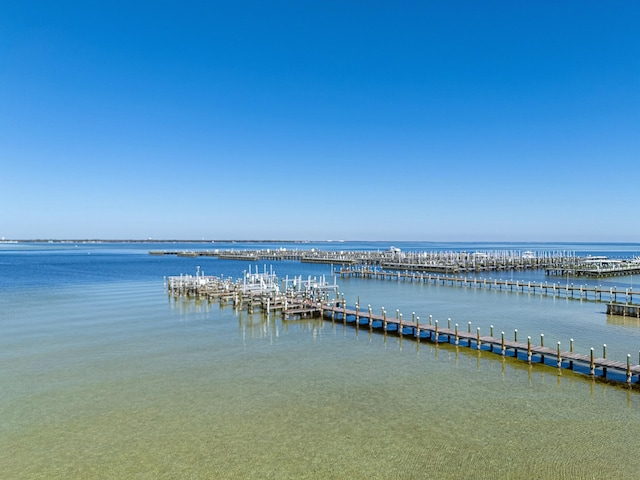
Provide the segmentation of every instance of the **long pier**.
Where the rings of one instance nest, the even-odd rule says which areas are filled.
[[[339,298],[336,284],[327,283],[324,278],[318,279],[309,277],[305,280],[301,277],[286,279],[281,290],[278,279],[272,271],[266,273],[266,266],[264,273],[245,273],[242,280],[206,276],[198,270],[197,275],[183,275],[165,278],[165,287],[169,295],[204,298],[209,301],[218,300],[222,304],[231,301],[235,307],[253,313],[256,308],[268,315],[278,310],[286,322],[300,318],[321,317],[332,322],[341,321],[346,325],[353,324],[356,328],[367,327],[372,331],[409,338],[418,342],[425,341],[448,344],[508,356],[518,360],[555,366],[559,369],[567,368],[589,376],[629,384],[640,384],[640,364],[631,364],[631,355],[627,355],[626,363],[606,358],[606,344],[601,356],[596,356],[592,347],[588,355],[575,352],[571,338],[569,351],[562,351],[560,341],[555,347],[544,346],[544,334],[540,339],[540,345],[535,345],[528,336],[526,343],[518,341],[516,329],[513,340],[506,339],[504,331],[496,338],[491,325],[489,335],[481,335],[480,328],[473,332],[468,321],[466,332],[448,319],[446,327],[442,326],[430,316],[428,323],[420,323],[420,319],[413,314],[411,320],[404,320],[402,314],[397,309],[395,317],[389,317],[383,307],[381,314],[374,314],[370,306],[364,311],[360,309],[359,302],[352,308],[348,307],[343,297]],[[336,300],[329,300],[333,292]]]
[[[235,249],[194,250],[182,251],[160,250],[150,251],[150,255],[171,255],[191,257],[207,256],[233,260],[261,261],[265,260],[278,261],[292,260],[307,263],[317,263],[339,265],[374,265],[389,269],[425,271],[441,271],[445,272],[511,270],[548,268],[554,271],[577,265],[579,258],[565,252],[531,252],[509,251],[465,252],[438,251],[418,252],[402,252],[397,249],[378,251],[323,251],[315,249],[307,250],[289,250],[282,248],[278,249],[243,250]]]
[[[513,340],[505,339],[505,332],[501,332],[499,337],[494,337],[493,326],[490,327],[490,335],[482,336],[479,327],[472,333],[470,321],[466,331],[459,329],[458,323],[452,328],[449,319],[446,327],[440,326],[437,320],[433,321],[430,316],[429,324],[421,324],[418,317],[412,316],[411,321],[403,320],[402,315],[397,310],[395,318],[388,318],[385,310],[380,314],[373,314],[370,307],[362,312],[356,303],[355,308],[348,308],[344,303],[336,302],[321,305],[323,318],[333,321],[341,321],[345,324],[353,324],[356,328],[366,327],[373,331],[379,331],[385,334],[391,333],[403,337],[408,337],[418,342],[427,340],[437,344],[444,343],[476,350],[485,351],[526,361],[530,364],[537,363],[555,366],[559,369],[567,369],[592,376],[629,384],[640,383],[640,364],[631,364],[631,355],[628,353],[626,363],[606,358],[606,345],[603,345],[603,356],[596,356],[593,347],[587,355],[574,352],[572,338],[570,342],[570,351],[561,351],[561,343],[557,342],[555,347],[544,346],[544,335],[541,335],[539,346],[532,343],[531,337],[527,337],[526,343],[518,341],[516,329]]]
[[[601,257],[579,257],[570,252],[493,251],[481,252],[459,252],[443,251],[403,252],[393,248],[383,251],[352,251],[288,250],[283,248],[275,249],[245,250],[227,249],[176,251],[163,250],[149,251],[153,255],[173,255],[189,257],[207,256],[230,260],[257,261],[265,260],[274,261],[294,261],[349,266],[373,266],[388,270],[392,270],[454,274],[460,273],[510,270],[543,269],[548,276],[561,275],[607,277],[640,273],[640,262],[639,258],[618,260]]]
[[[523,281],[503,279],[493,279],[434,274],[422,272],[394,271],[374,269],[363,267],[343,267],[335,272],[342,278],[347,278],[351,277],[378,280],[394,280],[398,281],[446,285],[454,287],[491,289],[543,295],[558,296],[603,302],[614,303],[624,299],[625,303],[633,303],[634,294],[637,299],[640,295],[640,291],[634,292],[631,287],[620,290],[616,287],[608,287],[553,283],[540,283],[529,281]],[[616,310],[610,312],[615,314]]]

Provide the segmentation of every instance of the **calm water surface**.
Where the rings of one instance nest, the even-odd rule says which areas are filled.
[[[216,303],[169,299],[163,290],[163,276],[195,272],[197,264],[209,274],[242,275],[248,264],[209,258],[153,257],[146,252],[158,245],[1,245],[0,250],[0,440],[0,470],[3,478],[581,478],[637,478],[640,473],[640,394],[635,390],[603,384],[564,370],[519,362],[485,352],[410,341],[324,321],[283,322],[280,318],[239,312]],[[605,304],[524,294],[391,282],[345,279],[338,282],[347,299],[394,311],[457,323],[512,333],[516,327],[520,336],[565,344],[573,337],[579,351],[607,343],[607,356],[622,360],[640,349],[640,324],[605,315]],[[273,265],[279,275],[330,275],[330,267],[277,261]],[[558,245],[613,255],[636,255],[639,245]],[[470,249],[468,244],[396,244],[402,248]],[[385,244],[341,244],[340,248],[385,248]],[[618,286],[632,286],[633,278],[614,279]],[[527,245],[490,246],[485,248],[530,249]],[[520,272],[513,275],[526,280],[541,274]]]

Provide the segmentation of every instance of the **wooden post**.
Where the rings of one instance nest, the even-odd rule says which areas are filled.
[[[574,341],[571,337],[570,342],[570,353],[573,353],[574,351],[574,347],[573,343]],[[569,362],[569,366],[572,371],[573,369],[573,362],[572,358]]]
[[[382,307],[383,323],[383,330],[386,334],[387,330],[387,323],[386,312],[384,308],[385,307]]]
[[[480,329],[480,327],[477,327],[477,347],[476,345],[477,350],[480,350],[481,348]]]
[[[398,320],[398,332],[401,337],[403,334],[402,317],[403,317],[401,313],[399,313]]]
[[[455,343],[454,343],[457,347],[459,344],[458,328],[458,324],[456,322],[455,327]]]
[[[517,360],[518,357],[518,350],[517,346],[514,346],[514,355]],[[517,329],[514,329],[514,342],[517,342],[517,333],[518,333]]]
[[[540,346],[543,347],[544,347],[544,334],[541,334],[541,342]],[[544,362],[545,357],[543,353],[541,355],[541,363],[545,363]]]
[[[435,320],[435,342],[437,345],[439,338],[438,340],[439,335],[438,330],[438,320]]]
[[[490,325],[490,337],[493,337],[493,325]],[[493,352],[494,345],[492,340],[491,342],[490,345],[490,351]]]
[[[595,371],[594,354],[594,349],[595,348],[591,347],[590,352],[590,375],[593,376],[595,375]]]
[[[368,323],[371,330],[372,324],[372,309],[370,303],[368,306],[368,314],[369,318],[368,319]]]
[[[627,384],[631,384],[632,373],[631,372],[631,355],[629,354],[627,354],[627,361],[626,380]]]
[[[531,363],[532,356],[531,347],[531,338],[532,337],[528,336],[527,345],[527,360],[530,365]]]
[[[603,344],[603,359],[606,359],[606,344]],[[606,378],[607,374],[607,368],[605,367],[603,367],[603,377]]]
[[[420,322],[419,317],[416,317],[416,322],[415,320],[416,326],[416,333],[417,341],[420,342]]]
[[[343,314],[343,324],[347,325],[346,324],[347,310],[346,303],[344,297],[344,293],[342,296]]]
[[[505,334],[503,330],[501,333],[501,352],[504,357],[506,351],[505,348],[505,340],[504,338]]]
[[[559,340],[557,343],[557,367],[560,369],[562,367],[561,350],[561,343]]]

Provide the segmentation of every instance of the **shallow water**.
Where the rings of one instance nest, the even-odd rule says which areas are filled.
[[[0,416],[0,463],[3,478],[618,478],[637,478],[639,471],[640,396],[638,391],[597,382],[569,371],[524,363],[485,352],[402,339],[323,320],[284,322],[279,317],[239,312],[212,302],[168,298],[163,289],[162,275],[194,272],[194,259],[152,258],[139,251],[119,253],[115,247],[108,255],[96,250],[80,253],[45,255],[31,265],[34,255],[2,257],[4,287],[0,292]],[[603,313],[604,304],[504,292],[351,279],[338,282],[347,299],[402,312],[461,323],[513,332],[536,339],[542,331],[550,345],[574,336],[577,350],[607,343],[610,358],[624,357],[640,348],[638,326],[612,321]],[[277,273],[327,273],[327,267],[281,262]],[[245,264],[211,260],[206,267],[212,275],[216,267],[227,275],[241,276]],[[40,266],[48,274],[31,279]]]

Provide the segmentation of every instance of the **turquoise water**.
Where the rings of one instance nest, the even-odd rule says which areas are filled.
[[[399,339],[322,320],[283,322],[280,317],[240,312],[214,302],[169,298],[163,290],[163,276],[194,272],[197,264],[209,274],[242,275],[247,263],[200,258],[154,257],[145,253],[156,245],[3,245],[0,249],[0,439],[0,470],[3,478],[631,478],[639,474],[640,395],[637,391],[598,382],[572,372],[522,363],[485,352]],[[350,301],[411,315],[479,326],[485,334],[493,324],[495,331],[518,329],[520,339],[545,333],[545,342],[575,340],[576,351],[607,344],[607,357],[621,359],[640,350],[640,324],[606,316],[604,304],[516,293],[390,282],[340,279],[340,289]],[[278,274],[330,274],[328,266],[282,262],[273,264]],[[595,245],[582,248],[634,256],[639,246]],[[631,285],[632,278],[617,278],[617,285]],[[385,246],[362,244],[342,249]]]

